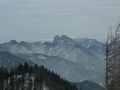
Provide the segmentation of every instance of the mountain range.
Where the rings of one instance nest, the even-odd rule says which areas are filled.
[[[69,37],[65,35],[59,36],[60,35],[56,35],[53,41],[41,42],[31,42],[33,43],[22,41],[23,42],[18,42],[14,40],[9,41],[11,42],[0,44],[0,51],[2,52],[6,52],[16,57],[21,58],[25,61],[36,64],[36,63],[39,65],[43,65],[49,69],[54,71],[54,72],[58,74],[62,77],[72,82],[80,82],[85,80],[89,80],[95,82],[99,84],[104,83],[104,70],[105,66],[104,55],[105,44],[94,39],[80,38],[74,39]],[[4,60],[4,62],[0,63],[2,65],[10,61],[8,60]],[[8,66],[10,65],[6,65],[6,67]],[[17,65],[14,65],[11,67],[15,66]],[[10,62],[12,63],[11,60]]]
[[[85,81],[77,83],[76,84],[76,88],[77,86],[78,90],[106,90],[104,88],[97,84],[93,82],[91,82],[87,80],[85,80]]]

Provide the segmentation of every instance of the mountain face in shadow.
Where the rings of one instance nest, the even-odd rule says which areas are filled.
[[[29,61],[20,57],[19,57],[7,52],[0,52],[0,67],[11,68],[17,67],[17,66],[26,62],[28,62],[29,65],[32,65],[32,62]]]
[[[93,82],[86,80],[80,83],[76,83],[76,88],[77,86],[78,90],[105,90],[103,87]]]

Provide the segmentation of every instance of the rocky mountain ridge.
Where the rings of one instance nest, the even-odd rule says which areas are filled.
[[[87,40],[80,39],[76,41],[76,40],[64,35],[61,36],[57,35],[52,42],[37,43],[31,43],[25,42],[23,41],[18,43],[17,41],[13,40],[8,43],[1,44],[0,47],[0,51],[5,51],[25,59],[27,59],[34,63],[36,63],[40,65],[43,65],[57,73],[62,77],[63,77],[70,81],[79,82],[84,80],[88,80],[93,81],[98,83],[102,83],[104,79],[103,80],[104,74],[104,64],[105,66],[104,57],[104,49],[105,45],[102,43],[96,40],[89,39]]]

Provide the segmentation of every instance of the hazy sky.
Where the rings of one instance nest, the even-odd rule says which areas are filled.
[[[59,34],[60,35],[62,34],[67,35],[71,37],[86,37],[100,39],[105,39],[107,34],[108,28],[110,24],[117,24],[120,20],[120,0],[0,0],[0,43],[14,39],[20,41],[22,40],[27,41],[38,41],[46,39],[52,39],[55,35]]]

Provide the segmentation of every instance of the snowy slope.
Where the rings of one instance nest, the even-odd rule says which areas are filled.
[[[24,64],[22,63],[28,62],[28,64],[32,65],[32,62],[29,61],[25,59],[18,57],[7,52],[0,52],[0,67],[4,67],[11,68],[18,66],[20,64]]]
[[[28,55],[22,55],[22,57],[25,57],[23,58],[28,59],[35,63],[37,63],[39,65],[43,65],[51,70],[52,70],[58,74],[62,77],[68,80],[74,82],[72,81],[76,82],[80,82],[84,80],[90,80],[96,82],[102,82],[101,78],[98,77],[102,77],[102,73],[101,75],[102,72],[100,68],[99,70],[100,66],[99,63],[95,62],[97,64],[98,64],[96,67],[95,64],[92,66],[91,66],[87,64],[86,65],[84,64],[73,62],[67,60],[59,57],[57,56],[47,56],[42,54],[38,54],[30,55],[26,54]],[[99,69],[98,67],[99,66]],[[100,71],[97,71],[98,70]]]
[[[102,83],[104,80],[104,63],[105,65],[104,58],[104,48],[100,47],[103,45],[104,47],[104,44],[100,43],[97,42],[99,41],[89,40],[91,39],[85,40],[83,40],[79,42],[76,42],[76,40],[64,35],[61,36],[57,35],[52,42],[47,42],[36,44],[37,43],[19,42],[19,43],[14,40],[10,41],[9,43],[5,43],[0,45],[0,49],[1,51],[5,51],[13,54],[21,56],[23,59],[23,57],[28,59],[31,61],[40,65],[42,64],[49,68],[49,69],[53,70],[60,75],[68,80],[76,82],[84,80],[90,80],[98,83]],[[100,53],[99,51],[100,49]]]
[[[74,39],[75,42],[82,46],[86,48],[92,53],[100,58],[102,57],[102,61],[104,57],[104,51],[105,53],[104,49],[105,51],[105,44],[94,39],[84,38],[78,38]]]

